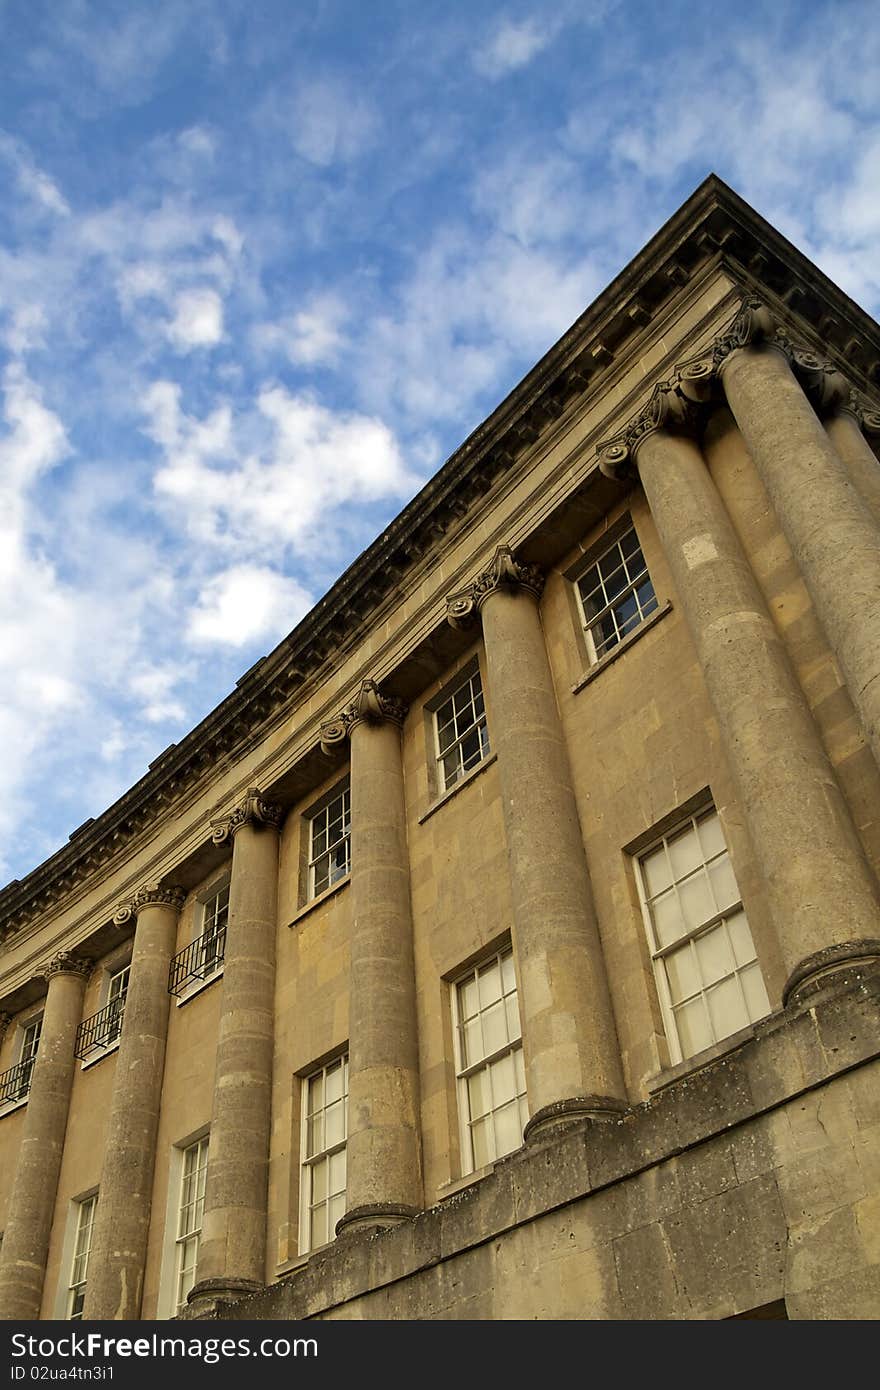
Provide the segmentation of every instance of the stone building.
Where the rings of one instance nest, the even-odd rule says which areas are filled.
[[[194,731],[155,760],[144,778],[42,866],[0,893],[0,1182],[0,1315],[6,1318],[875,1318],[880,1310],[880,931],[877,875],[880,868],[880,328],[726,186],[710,177],[305,618]]]

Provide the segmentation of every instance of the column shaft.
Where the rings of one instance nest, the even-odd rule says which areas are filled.
[[[500,584],[485,597],[481,608],[485,645],[493,743],[497,750],[510,869],[514,937],[519,974],[524,1052],[531,1117],[526,1134],[573,1115],[601,1114],[621,1109],[624,1091],[619,1050],[568,759],[536,599],[531,592]]]
[[[771,499],[841,668],[875,755],[880,764],[880,539],[874,522],[850,480],[780,349],[765,345],[734,350],[723,364],[722,379],[727,399]]]
[[[806,959],[817,957],[805,970],[810,975],[836,957],[834,948],[869,938],[880,951],[877,891],[845,803],[782,644],[699,449],[692,440],[659,432],[648,434],[637,448],[638,470],[688,622],[767,888],[791,990],[801,977]]]
[[[825,430],[834,448],[844,464],[850,479],[876,524],[880,524],[880,463],[867,440],[855,415],[848,410],[838,410],[824,420]]]
[[[383,1224],[411,1215],[423,1205],[419,1135],[419,1077],[411,910],[400,727],[394,719],[359,720],[351,727],[352,885],[354,923],[351,948],[349,1107],[347,1211],[340,1226]]]
[[[83,1315],[84,1319],[136,1320],[140,1314],[151,1207],[152,1190],[170,1000],[168,992],[169,963],[176,946],[177,922],[184,895],[178,889],[167,889],[135,899],[136,925],[130,973],[118,1053],[103,1167],[94,1224]]]
[[[264,814],[250,815],[234,828],[233,852],[220,1025],[209,1145],[205,1205],[196,1284],[190,1302],[237,1296],[265,1285],[266,1240],[274,1030],[278,853],[279,839],[274,809],[259,803]]]
[[[83,994],[90,963],[74,962],[59,966],[50,974],[38,1052],[34,1063],[21,1143],[16,1165],[0,1257],[0,1320],[34,1320],[39,1318],[75,1063],[74,1051],[76,1032],[81,1019]]]

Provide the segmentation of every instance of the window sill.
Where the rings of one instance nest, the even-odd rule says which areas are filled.
[[[672,602],[667,600],[665,604],[653,613],[637,628],[606,654],[577,681],[571,687],[572,693],[576,694],[588,685],[669,613],[673,608]]]
[[[755,1030],[759,1023],[764,1023],[763,1019],[750,1024],[707,1048],[677,1063],[672,1064],[647,1079],[646,1084],[649,1094],[653,1096],[667,1086],[736,1050],[755,1036]]]
[[[29,1098],[30,1097],[26,1096],[19,1100],[0,1107],[0,1119],[26,1106]]]
[[[293,927],[303,918],[316,909],[337,893],[349,886],[351,879],[350,873],[343,878],[328,887],[298,910],[288,924],[288,927]]]
[[[81,1070],[83,1071],[93,1066],[112,1053],[118,1051],[119,1045],[118,1037],[114,1042],[105,1047],[99,1049],[95,1049],[95,1054],[81,1060]]]
[[[223,977],[224,970],[222,966],[209,977],[197,982],[182,995],[176,998],[176,1006],[181,1007],[187,1003],[197,995]]]
[[[432,803],[429,807],[418,819],[418,824],[422,824],[456,795],[460,791],[469,784],[492,764],[497,760],[497,754],[491,752],[489,755]]]

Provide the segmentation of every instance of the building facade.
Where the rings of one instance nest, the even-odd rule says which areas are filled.
[[[874,1318],[880,1310],[880,462],[880,328],[719,180],[710,177],[279,647],[247,672],[227,699],[119,801],[25,879],[0,892],[0,1314],[2,1318]]]

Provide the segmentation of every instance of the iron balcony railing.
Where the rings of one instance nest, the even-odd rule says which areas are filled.
[[[118,1040],[121,1030],[125,999],[124,995],[110,1001],[104,1008],[81,1022],[76,1035],[75,1054],[79,1059],[85,1059],[95,1050],[107,1048]]]
[[[170,964],[168,990],[172,995],[179,996],[191,982],[207,979],[217,971],[223,962],[225,951],[226,930],[225,926],[217,930],[209,930],[173,957]]]
[[[19,1063],[0,1074],[0,1106],[4,1106],[24,1099],[29,1093],[35,1056]]]

